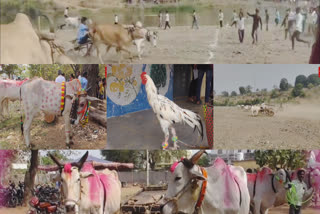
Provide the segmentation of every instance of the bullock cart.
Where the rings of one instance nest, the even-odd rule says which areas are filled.
[[[135,195],[127,200],[121,207],[121,210],[123,214],[139,214],[143,213],[150,214],[150,213],[155,214],[160,214],[160,207],[162,204],[163,200],[163,196],[166,192],[167,186],[149,186],[151,187],[146,187],[144,188]]]
[[[260,113],[264,114],[270,117],[274,116],[275,113],[274,112],[272,108],[270,107],[263,107],[265,108],[261,107],[261,110],[260,108],[259,113]]]

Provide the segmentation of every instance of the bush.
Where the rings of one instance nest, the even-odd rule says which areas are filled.
[[[310,89],[314,87],[315,86],[311,83],[309,83],[307,87],[309,88],[307,89]]]
[[[276,89],[273,89],[270,96],[272,99],[278,98],[280,96],[280,92]]]
[[[304,75],[299,75],[296,77],[295,84],[295,88],[298,84],[302,84],[302,87],[307,87],[308,81],[307,82],[307,77]]]
[[[304,97],[305,95],[303,91],[302,92],[303,86],[304,85],[300,83],[296,85],[292,91],[292,96],[295,97]]]

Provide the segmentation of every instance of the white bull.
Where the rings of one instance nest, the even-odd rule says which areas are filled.
[[[84,156],[76,163],[70,163],[62,164],[57,158],[50,154],[50,156],[60,169],[60,178],[61,178],[63,194],[66,210],[71,211],[75,210],[77,214],[113,214],[120,213],[121,193],[121,184],[118,178],[117,171],[105,169],[102,171],[96,171],[94,168],[92,163],[85,163],[89,153],[87,151]]]
[[[79,80],[77,79],[74,80],[65,84],[65,92],[64,101],[60,99],[62,99],[62,84],[44,80],[41,78],[34,78],[21,86],[21,97],[23,101],[24,106],[25,120],[23,126],[25,143],[28,147],[30,144],[30,129],[32,121],[34,117],[38,112],[42,111],[48,114],[57,115],[62,114],[65,122],[66,143],[69,147],[72,139],[71,122],[77,124],[83,120],[87,110],[88,101],[93,101],[99,99],[93,97],[87,96],[86,92],[81,92],[81,85]],[[61,102],[64,102],[64,108],[63,112],[61,112]],[[70,123],[70,117],[72,118]]]
[[[276,172],[274,174],[270,168],[264,167],[262,170],[256,173],[247,173],[248,183],[247,182],[250,195],[252,207],[252,211],[253,214],[263,214],[267,213],[268,209],[272,207],[274,204],[278,195],[285,194],[286,190],[290,187],[289,184],[291,181],[288,172],[283,169],[280,169]]]
[[[21,85],[26,81],[5,80],[0,80],[0,115],[4,116],[3,114],[5,110],[9,115],[9,112],[8,107],[9,101],[14,101],[19,100],[20,96],[20,89]]]
[[[258,116],[259,112],[261,108],[260,106],[252,106],[251,109],[251,113],[253,117]]]
[[[65,23],[60,26],[60,30],[61,29],[65,26],[68,27],[70,26],[74,28],[78,28],[80,24],[81,20],[81,18],[79,17],[66,17],[64,21]]]
[[[220,158],[216,159],[212,167],[202,168],[195,164],[204,151],[199,151],[190,159],[184,159],[172,165],[171,169],[172,175],[169,181],[168,188],[164,201],[164,204],[161,209],[163,214],[180,213],[219,214],[249,214],[249,209],[250,198],[247,186],[247,180],[245,170],[241,167],[229,166]],[[206,189],[204,193],[202,203],[198,204],[200,197],[202,194],[202,185],[206,185]],[[208,173],[206,177],[203,170]]]

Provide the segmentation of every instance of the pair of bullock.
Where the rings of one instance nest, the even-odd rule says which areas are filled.
[[[228,165],[220,158],[216,159],[213,165],[207,168],[201,167],[196,164],[200,158],[204,151],[199,151],[189,159],[183,159],[173,164],[170,170],[172,174],[168,185],[168,189],[161,208],[161,213],[166,214],[176,213],[195,214],[201,213],[204,214],[220,213],[237,214],[248,214],[250,210],[254,214],[265,214],[273,206],[278,206],[285,203],[286,190],[290,187],[290,177],[287,171],[280,169],[273,173],[269,168],[264,168],[256,174],[246,173],[242,167]],[[92,209],[88,203],[82,207],[82,203],[79,203],[82,197],[90,194],[90,190],[84,188],[80,189],[80,186],[70,181],[78,179],[81,182],[85,182],[85,187],[89,181],[81,180],[88,178],[87,173],[87,169],[82,169],[82,164],[76,163],[61,164],[53,155],[52,159],[56,162],[60,169],[61,177],[63,184],[63,189],[66,199],[66,205],[73,207],[79,204],[79,209],[84,211]],[[313,170],[307,176],[310,182],[308,183],[309,187],[316,188],[319,184],[320,170]],[[100,203],[99,210],[105,210],[109,206],[104,199],[104,203]],[[118,187],[109,194],[118,194]],[[87,156],[87,152],[81,159],[81,161],[85,160]],[[121,202],[117,201],[117,209]],[[100,187],[105,193],[104,187]],[[92,178],[98,179],[96,175]],[[115,212],[104,212],[110,214]],[[110,200],[114,197],[109,197]],[[103,213],[102,211],[97,213]]]
[[[65,123],[66,144],[69,146],[73,143],[72,138],[71,124],[77,124],[82,122],[85,118],[88,108],[88,102],[98,100],[97,98],[88,96],[86,92],[81,89],[80,81],[77,79],[71,81],[63,84],[44,80],[41,78],[34,78],[25,82],[17,81],[0,81],[0,87],[1,91],[0,100],[0,110],[2,110],[2,104],[6,104],[7,100],[18,100],[22,101],[25,115],[23,123],[23,133],[25,142],[27,146],[30,146],[30,130],[32,122],[35,116],[41,111],[47,114],[56,115],[62,115],[64,119]]]

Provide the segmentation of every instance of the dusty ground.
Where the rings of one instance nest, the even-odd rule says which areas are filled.
[[[65,140],[64,121],[62,117],[58,117],[56,122],[53,124],[47,124],[44,120],[44,116],[40,114],[33,120],[31,127],[31,141],[34,145],[34,149],[63,149],[67,148],[65,144]],[[18,110],[18,102],[10,103],[11,117],[7,119],[0,119],[0,149],[26,149],[26,146],[24,142],[21,134],[20,123],[20,114]],[[105,128],[98,125],[90,121],[83,129],[81,126],[73,126],[74,137],[73,138],[74,144],[70,149],[101,149],[105,147],[107,134]]]
[[[240,148],[253,149],[313,149],[319,147],[320,143],[320,112],[319,105],[313,104],[304,104],[292,105],[284,105],[284,109],[281,111],[275,108],[275,115],[272,117],[261,115],[257,117],[252,117],[251,112],[242,110],[235,107],[215,107],[214,114],[215,112],[214,121],[215,133],[214,137],[215,143],[215,149],[236,149]]]
[[[146,110],[129,114],[123,116],[110,118],[108,120],[108,141],[106,149],[162,149],[161,145],[164,140],[164,135],[161,128],[158,120],[155,116],[153,111],[151,110]],[[208,146],[207,141],[205,130],[205,124],[203,116],[202,106],[198,106],[193,104],[189,104],[184,101],[175,102],[180,106],[193,111],[199,114],[202,118],[204,129],[204,134],[203,141],[199,143],[199,136],[197,132],[193,132],[193,129],[187,125],[179,124],[174,124],[178,138],[183,142],[189,145],[200,147],[201,146]],[[179,143],[180,149],[188,149],[188,146]],[[169,140],[169,145],[172,146],[171,142],[173,141]],[[170,140],[172,136],[170,131]]]
[[[216,27],[212,26],[200,26],[200,30],[192,30],[190,26],[174,26],[170,29],[165,30],[157,28],[149,28],[147,29],[158,31],[159,38],[157,42],[157,47],[153,47],[150,43],[146,41],[143,55],[140,61],[137,54],[136,46],[133,45],[128,49],[132,52],[133,58],[131,62],[127,53],[123,53],[123,58],[122,63],[146,63],[153,64],[151,63],[164,64],[180,64],[192,62],[197,63],[213,63],[212,47],[214,40],[214,34]],[[84,57],[85,52],[79,52],[73,50],[74,45],[70,42],[76,38],[77,30],[73,29],[64,29],[56,32],[56,43],[65,48],[65,50],[67,55],[76,63],[100,63],[95,51],[94,49],[90,57]],[[114,48],[112,48],[106,55],[105,50],[105,46],[100,49],[103,53],[102,57],[104,62],[113,63],[118,63],[119,58]]]

